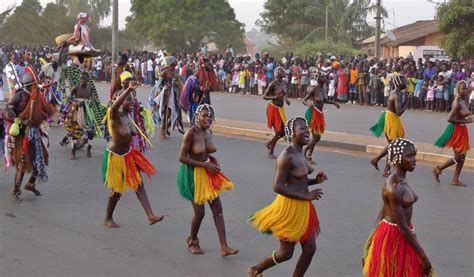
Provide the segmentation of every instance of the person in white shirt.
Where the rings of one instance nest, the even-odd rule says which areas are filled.
[[[153,66],[153,62],[151,58],[148,58],[146,66],[147,66],[147,83],[148,85],[152,85],[153,79],[154,77],[153,72],[154,74]]]

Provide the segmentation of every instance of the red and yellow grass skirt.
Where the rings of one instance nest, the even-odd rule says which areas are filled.
[[[375,230],[366,243],[364,250],[364,259],[363,274],[367,277],[379,277],[383,276],[398,277],[417,277],[421,276],[422,267],[420,259],[412,246],[404,238],[398,226],[383,219],[378,225]],[[414,229],[411,224],[409,227],[414,234]]]
[[[435,143],[435,145],[442,148],[445,147],[451,147],[457,152],[463,155],[467,153],[470,149],[469,138],[468,127],[464,124],[457,124],[449,123],[443,134],[439,137]]]
[[[286,111],[285,111],[284,107],[279,107],[272,103],[267,104],[267,116],[268,128],[273,128],[277,132],[284,130],[284,127],[287,121]]]
[[[313,134],[320,135],[324,133],[325,129],[325,120],[323,112],[321,111],[317,108],[313,106],[308,108],[305,114],[305,117],[309,125],[310,130]]]
[[[223,173],[219,172],[215,174],[202,167],[195,167],[182,163],[179,169],[177,181],[179,194],[184,198],[196,204],[201,205],[207,202],[210,202],[217,198],[221,192],[232,190],[234,185]]]
[[[316,237],[319,233],[319,220],[315,209],[313,205],[310,201],[298,200],[285,197],[278,194],[274,201],[268,206],[256,212],[249,217],[249,221],[261,232],[267,234],[273,234],[278,240],[304,243],[315,231]]]
[[[157,172],[154,167],[144,155],[143,153],[135,149],[131,148],[128,152],[122,155],[117,154],[107,149],[104,152],[102,171],[103,183],[109,188],[118,193],[124,193],[128,189],[136,191],[142,183],[142,179],[140,173],[140,171],[145,173],[149,178]]]

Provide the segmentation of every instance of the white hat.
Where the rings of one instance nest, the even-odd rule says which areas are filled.
[[[77,16],[76,19],[86,19],[88,18],[88,14],[84,12],[80,12]]]
[[[336,57],[334,55],[330,57],[330,60],[336,60]]]

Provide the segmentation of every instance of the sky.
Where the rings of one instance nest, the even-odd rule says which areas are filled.
[[[390,29],[412,23],[418,20],[422,20],[433,19],[435,14],[436,4],[428,2],[427,0],[382,0],[382,4],[389,13],[389,17],[385,21],[385,29],[391,30]],[[263,11],[263,7],[265,0],[228,0],[231,6],[233,7],[236,14],[237,20],[245,24],[247,31],[255,27],[255,22],[259,17],[260,13]],[[126,24],[125,20],[126,16],[130,15],[131,0],[119,0],[119,28],[124,29]],[[2,11],[13,4],[20,5],[22,1],[20,0],[0,0],[0,11]],[[103,25],[111,25],[111,19],[110,17],[104,20]],[[44,7],[49,2],[53,2],[53,0],[39,0]],[[367,22],[374,23],[373,19],[374,15],[369,15]],[[444,1],[442,0],[433,0],[436,1]]]

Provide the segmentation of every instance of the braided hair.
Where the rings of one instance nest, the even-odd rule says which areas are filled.
[[[290,142],[294,134],[294,123],[298,120],[302,120],[307,126],[307,120],[303,117],[299,116],[295,116],[288,120],[285,126],[285,132],[288,142]]]
[[[194,114],[192,125],[195,126],[198,124],[200,113],[205,110],[209,112],[209,115],[211,118],[213,122],[215,118],[215,113],[213,107],[209,104],[202,104],[198,106]]]
[[[405,148],[406,147],[411,145],[412,146],[416,149],[415,145],[409,140],[402,138],[397,138],[390,143],[388,147],[388,164],[391,166],[395,166],[396,164],[400,164],[402,160],[402,156]]]
[[[464,83],[466,89],[467,88],[468,88],[467,82],[465,80],[461,80],[457,82],[455,86],[454,95],[457,96],[462,96],[459,93],[459,88],[460,84]]]

